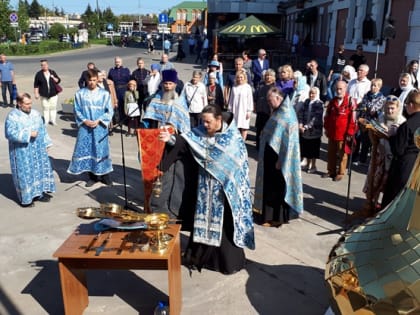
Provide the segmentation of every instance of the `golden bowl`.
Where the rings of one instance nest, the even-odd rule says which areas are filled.
[[[149,229],[158,230],[162,230],[167,228],[169,221],[169,217],[167,214],[161,213],[153,213],[147,215],[144,220],[148,226]]]
[[[76,211],[78,217],[85,219],[94,219],[100,217],[101,217],[99,210],[99,208],[93,207],[81,207],[83,208],[78,208]]]

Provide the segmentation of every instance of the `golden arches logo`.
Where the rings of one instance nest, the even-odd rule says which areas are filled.
[[[266,26],[262,25],[252,25],[250,29],[251,33],[264,33],[262,32],[267,33],[269,31]]]
[[[247,27],[246,25],[234,25],[230,27],[226,32],[233,33],[231,32],[236,32],[241,33],[245,32],[245,31]]]

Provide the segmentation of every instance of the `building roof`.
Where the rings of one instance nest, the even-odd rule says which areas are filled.
[[[184,1],[171,8],[171,11],[175,9],[205,9],[207,6],[207,1]]]

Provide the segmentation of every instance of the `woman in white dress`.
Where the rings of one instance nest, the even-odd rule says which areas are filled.
[[[235,78],[235,84],[232,89],[229,99],[228,104],[228,110],[232,112],[234,116],[235,122],[245,142],[247,136],[247,132],[249,128],[251,114],[254,108],[253,99],[253,95],[251,86],[247,83],[247,76],[245,71],[241,70],[236,73]]]

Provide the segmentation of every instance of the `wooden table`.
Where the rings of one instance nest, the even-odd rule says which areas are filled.
[[[164,231],[174,236],[172,240],[169,242],[167,250],[162,254],[149,252],[141,252],[138,248],[133,252],[129,251],[133,243],[126,243],[125,249],[120,254],[116,254],[121,246],[122,242],[128,231],[109,231],[102,233],[95,242],[93,246],[97,247],[101,245],[109,233],[113,233],[105,248],[115,248],[115,250],[106,251],[102,251],[99,256],[95,256],[96,251],[92,250],[85,253],[84,249],[79,247],[86,247],[96,235],[90,224],[89,231],[83,231],[79,228],[61,245],[53,255],[58,261],[65,314],[71,315],[82,314],[85,309],[88,305],[88,290],[85,272],[90,269],[138,269],[161,270],[168,270],[169,304],[171,315],[176,315],[180,314],[182,305],[181,270],[180,243],[180,232],[181,226],[175,224],[170,226]],[[146,234],[152,235],[152,231],[147,231]]]

